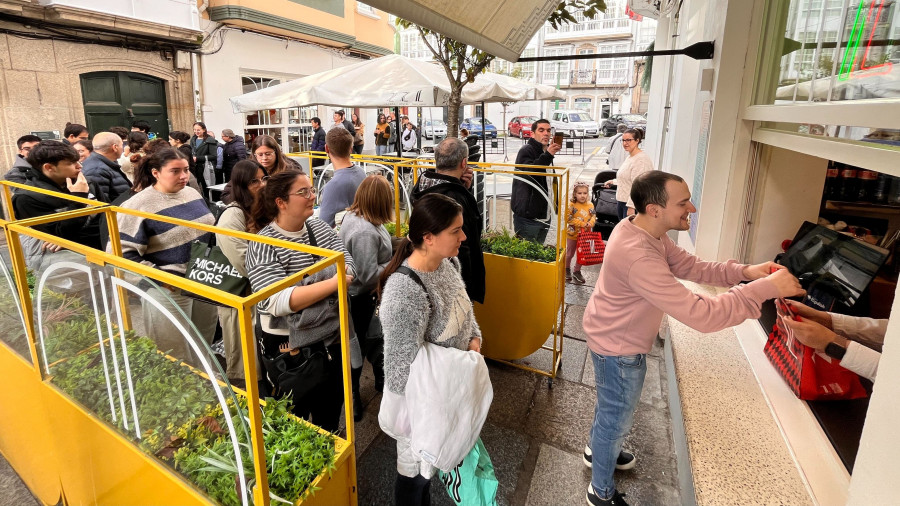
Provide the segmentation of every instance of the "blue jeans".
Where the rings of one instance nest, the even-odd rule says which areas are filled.
[[[516,235],[527,240],[543,244],[548,234],[549,228],[549,224],[544,222],[522,217],[514,214],[513,219],[514,230]]]
[[[388,146],[386,145],[376,145],[376,155],[379,156],[383,155],[387,150]]]
[[[628,203],[624,202],[617,201],[617,214],[620,221],[626,217],[627,215],[627,204]]]
[[[642,354],[621,356],[609,356],[599,355],[591,351],[596,384],[597,402],[591,432],[590,443],[592,454],[592,477],[591,484],[594,492],[599,498],[610,499],[615,491],[615,483],[613,477],[618,456],[622,448],[623,440],[632,427],[635,409],[639,400],[646,372],[646,355]]]

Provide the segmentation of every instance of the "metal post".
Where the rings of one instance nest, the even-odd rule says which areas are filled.
[[[399,107],[394,107],[395,117],[396,138],[396,142],[397,156],[402,158],[401,139],[402,132],[400,129],[400,116]]]
[[[485,102],[483,101],[481,102],[482,112],[481,116],[482,138],[482,154],[483,152],[482,161],[486,163],[486,153],[487,155],[486,146],[486,113]]]

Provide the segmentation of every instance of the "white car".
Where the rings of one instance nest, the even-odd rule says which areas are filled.
[[[447,133],[447,127],[443,120],[436,119],[434,120],[424,120],[424,135],[426,139],[431,139],[435,137],[445,137]]]
[[[600,136],[601,132],[599,123],[593,120],[588,112],[581,110],[553,110],[550,119],[551,127],[569,137],[592,137],[596,138]]]

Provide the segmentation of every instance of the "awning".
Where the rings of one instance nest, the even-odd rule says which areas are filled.
[[[509,61],[516,62],[530,40],[546,21],[555,8],[560,4],[558,0],[367,0],[366,4],[392,14]]]
[[[390,55],[334,69],[235,97],[230,99],[234,112],[239,113],[268,109],[276,109],[315,105],[360,107],[365,108],[388,107],[418,107],[445,106],[449,104],[450,82],[444,70],[434,63],[411,59],[400,55]],[[487,102],[513,102],[531,100],[566,99],[565,93],[550,86],[534,84],[503,75],[484,73],[463,88],[462,99],[464,104]]]

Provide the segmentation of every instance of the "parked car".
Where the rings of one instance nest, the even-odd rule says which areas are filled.
[[[427,139],[431,139],[435,137],[445,137],[447,134],[446,125],[443,120],[437,119],[432,120],[425,120],[423,129],[425,138]]]
[[[482,136],[482,117],[472,117],[470,118],[466,118],[459,126],[460,130],[464,128],[468,130],[470,134],[477,135],[480,139]],[[492,138],[497,138],[497,129],[490,121],[485,119],[484,122],[485,124],[486,136]]]
[[[523,139],[532,138],[532,133],[531,128],[534,122],[538,120],[538,118],[534,116],[516,116],[508,123],[508,136],[511,137],[515,136]]]
[[[644,116],[637,114],[615,114],[617,115],[612,115],[604,120],[601,127],[604,135],[609,136],[615,135],[617,130],[617,125],[621,123],[625,124],[629,128],[640,128],[646,130],[646,119]]]
[[[556,110],[552,112],[550,119],[551,127],[569,137],[600,137],[600,127],[599,123],[593,120],[588,112],[581,110]]]

